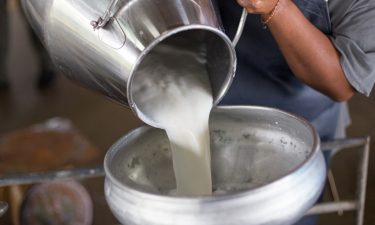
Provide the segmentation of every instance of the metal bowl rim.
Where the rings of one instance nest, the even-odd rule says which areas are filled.
[[[248,190],[243,190],[238,192],[221,195],[209,196],[188,197],[184,196],[178,196],[160,195],[135,189],[129,186],[124,184],[112,175],[108,164],[110,159],[112,161],[113,157],[121,150],[120,146],[126,141],[128,137],[132,135],[136,132],[142,132],[156,128],[146,125],[134,129],[121,138],[114,144],[109,149],[104,158],[104,167],[106,179],[109,179],[111,183],[115,185],[126,193],[138,196],[143,199],[148,199],[158,201],[169,202],[174,204],[179,203],[191,204],[198,203],[200,204],[205,203],[209,204],[212,203],[216,203],[222,201],[224,202],[229,200],[240,199],[251,194],[254,194],[278,184],[289,178],[289,175],[296,173],[301,170],[307,165],[309,161],[316,157],[320,153],[320,139],[315,129],[307,120],[296,115],[282,110],[270,107],[237,105],[239,106],[220,106],[213,108],[228,110],[229,109],[244,109],[259,110],[272,111],[286,115],[295,119],[307,126],[312,131],[313,137],[313,143],[312,150],[308,157],[297,166],[284,175],[256,188]]]

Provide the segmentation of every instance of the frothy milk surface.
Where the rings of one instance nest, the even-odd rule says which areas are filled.
[[[189,44],[179,45],[160,45],[153,49],[145,59],[142,65],[138,70],[135,76],[132,88],[133,98],[140,110],[153,120],[160,127],[166,130],[171,145],[173,160],[173,164],[177,186],[177,195],[189,196],[202,195],[211,195],[212,189],[210,155],[210,144],[208,122],[210,113],[213,103],[213,99],[206,66],[205,54],[204,47],[197,45],[189,46]]]

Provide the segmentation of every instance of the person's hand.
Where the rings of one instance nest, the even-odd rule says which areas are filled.
[[[268,15],[272,12],[276,5],[278,1],[279,0],[236,0],[239,5],[246,9],[248,13],[266,15]]]

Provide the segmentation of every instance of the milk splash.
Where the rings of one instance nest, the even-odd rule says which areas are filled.
[[[209,116],[213,103],[213,99],[206,66],[205,51],[203,46],[196,45],[192,46],[187,43],[183,45],[160,45],[153,49],[145,59],[142,65],[154,65],[152,66],[144,66],[139,69],[135,75],[137,82],[134,82],[133,91],[134,100],[143,112],[147,115],[161,127],[166,130],[171,145],[173,160],[173,164],[177,186],[177,195],[187,196],[210,195],[212,190],[209,129],[208,124]]]

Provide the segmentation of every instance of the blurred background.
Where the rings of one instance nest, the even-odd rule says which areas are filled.
[[[8,0],[7,8],[8,39],[6,55],[4,59],[5,67],[4,71],[0,71],[0,175],[16,171],[70,168],[84,166],[101,165],[107,149],[118,139],[129,131],[142,124],[129,109],[122,107],[111,102],[104,97],[80,87],[51,68],[32,34],[16,0]],[[360,137],[369,135],[374,139],[370,145],[375,146],[375,94],[368,98],[358,95],[349,101],[352,123],[348,130],[348,137]],[[358,151],[354,150],[341,153],[333,160],[332,167],[341,199],[352,199],[355,195],[356,179],[358,159]],[[87,189],[94,206],[93,219],[93,225],[117,224],[106,206],[103,191],[103,178],[96,178],[79,181]],[[6,200],[15,204],[0,220],[0,224],[9,225],[21,223],[17,218],[28,209],[22,207],[32,185],[10,188],[0,188],[0,200]],[[71,125],[73,132],[63,137],[51,137],[47,136],[34,138],[30,137],[28,128],[33,125],[42,123],[54,117],[65,118]],[[370,153],[370,161],[366,204],[365,225],[375,225],[375,153]],[[356,213],[346,212],[341,216],[333,214],[321,216],[320,225],[332,225],[336,224],[345,225],[354,224]],[[74,150],[75,143],[68,147],[65,140],[69,138],[71,134],[86,146],[79,154]],[[56,152],[49,156],[44,155],[42,150],[35,149],[35,146],[49,146],[56,145]],[[7,160],[10,155],[14,158],[24,158],[23,165],[8,165]],[[19,143],[27,143],[31,140],[38,143],[23,146]],[[0,15],[0,26],[4,26],[5,18]],[[64,162],[58,163],[56,158],[66,157]],[[1,53],[5,53],[5,49],[0,49]],[[32,163],[39,163],[33,168]],[[0,28],[0,36],[4,34]],[[17,147],[23,149],[17,152]],[[24,164],[30,164],[27,168]]]

